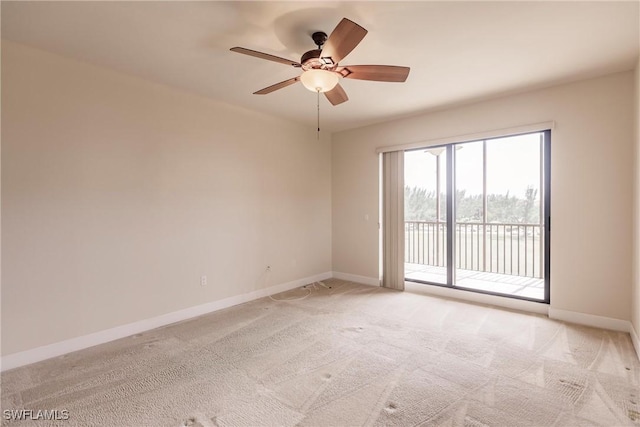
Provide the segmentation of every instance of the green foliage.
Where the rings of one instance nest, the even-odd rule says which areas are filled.
[[[405,197],[405,219],[409,221],[436,221],[437,217],[436,212],[437,201],[436,192],[429,192],[425,189],[416,187],[412,188],[405,186],[404,199]],[[444,194],[441,194],[441,205],[445,203],[446,201]]]
[[[466,196],[466,190],[458,190],[456,193],[456,214],[458,222],[483,222],[483,203],[482,196],[478,194],[478,195]]]
[[[492,223],[521,223],[530,224],[539,222],[539,207],[538,190],[528,186],[522,198],[508,194],[487,194],[487,222]],[[405,220],[410,221],[437,221],[436,208],[437,200],[436,193],[422,188],[405,186]],[[483,204],[482,195],[475,195],[467,196],[465,190],[457,190],[456,195],[457,222],[483,222]],[[443,192],[440,196],[440,218],[443,222],[446,217],[446,196]]]

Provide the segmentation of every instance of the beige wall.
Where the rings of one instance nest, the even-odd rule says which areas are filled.
[[[419,115],[413,117],[335,134],[332,141],[333,191],[333,271],[378,278],[378,159],[374,149],[379,146],[409,143],[554,120],[557,126],[552,134],[552,234],[551,259],[551,305],[555,308],[626,320],[631,316],[632,244],[633,120],[633,72],[626,72],[605,77],[497,99],[443,111]]]
[[[124,75],[9,42],[2,43],[2,355],[9,354],[325,272],[331,271],[330,138],[317,141],[314,130]],[[200,287],[200,275],[208,275],[208,286]],[[271,274],[264,273],[268,264],[272,266]]]
[[[632,321],[636,334],[640,334],[640,57],[635,70],[635,112],[634,116],[635,134],[635,177],[634,198],[635,202],[634,211],[634,224],[635,228],[634,239],[633,264],[633,272],[632,315]]]

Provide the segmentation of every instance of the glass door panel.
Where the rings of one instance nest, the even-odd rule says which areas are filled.
[[[439,284],[447,284],[447,233],[446,220],[447,216],[446,207],[447,194],[446,187],[446,175],[447,155],[444,147],[433,148],[405,152],[404,164],[405,168],[405,277],[410,280]]]
[[[483,140],[469,143],[455,145],[455,182],[456,186],[455,215],[455,233],[456,281],[455,285],[462,286],[469,283],[469,279],[475,277],[476,273],[485,269],[485,209],[484,150],[485,144]]]
[[[498,292],[544,300],[544,225],[542,183],[543,185],[543,133],[530,134],[494,139],[486,142],[486,206],[487,226],[486,246],[487,264],[485,271],[496,274],[498,278],[506,276],[499,284]]]

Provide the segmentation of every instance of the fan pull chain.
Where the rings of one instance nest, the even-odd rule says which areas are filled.
[[[320,107],[319,103],[320,95],[320,90],[318,87],[317,92],[317,140],[319,140],[320,130]]]

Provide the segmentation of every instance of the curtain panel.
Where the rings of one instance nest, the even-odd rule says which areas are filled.
[[[404,223],[404,151],[394,151],[383,153],[383,162],[382,171],[383,177],[382,206],[382,234],[383,256],[383,275],[382,286],[393,289],[404,290],[404,246],[405,242]]]

